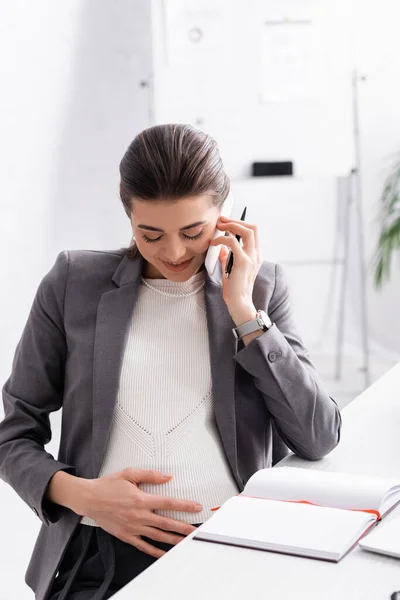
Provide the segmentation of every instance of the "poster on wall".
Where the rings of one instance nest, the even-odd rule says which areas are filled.
[[[265,155],[288,157],[294,161],[296,175],[301,176],[325,175],[330,174],[337,176],[347,175],[354,164],[351,73],[352,57],[351,24],[351,9],[347,8],[348,0],[339,0],[329,5],[323,0],[261,0],[259,16],[259,75],[258,102],[260,119],[269,130],[263,141]],[[266,148],[271,139],[271,147]]]
[[[322,37],[324,35],[321,26],[321,13],[322,5],[321,0],[281,0],[277,2],[273,0],[262,0],[260,7],[260,25],[261,29],[260,50],[260,90],[259,98],[261,103],[284,102],[297,102],[323,96],[327,87],[327,76],[326,54]]]
[[[321,93],[325,76],[322,56],[319,50],[317,26],[313,20],[305,18],[293,19],[289,17],[283,18],[265,18],[262,28],[261,43],[261,69],[260,98],[262,102],[283,102],[304,100]]]

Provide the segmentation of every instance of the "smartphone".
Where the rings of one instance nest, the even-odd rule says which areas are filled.
[[[207,252],[205,260],[205,267],[209,275],[213,275],[215,271],[217,265],[219,261],[219,255],[221,250],[221,246],[210,246]],[[234,202],[232,192],[230,192],[225,200],[220,214],[221,216],[230,217],[232,213],[233,207]],[[214,234],[213,239],[220,236],[225,234],[217,229]]]

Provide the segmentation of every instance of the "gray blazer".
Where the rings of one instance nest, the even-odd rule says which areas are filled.
[[[45,500],[46,489],[53,474],[61,468],[80,477],[95,478],[100,470],[111,425],[118,387],[125,337],[135,305],[143,264],[140,254],[131,261],[122,250],[106,252],[77,251],[60,253],[53,267],[40,284],[26,325],[16,351],[11,375],[3,389],[5,417],[0,424],[0,476],[10,484],[43,522],[26,575],[26,582],[35,591],[37,600],[44,600],[69,540],[80,519],[75,513]],[[282,267],[264,261],[255,280],[253,299],[256,308],[266,310],[275,325],[245,347],[240,341],[238,349],[231,330],[234,325],[222,296],[220,266],[213,277],[206,276],[205,292],[215,414],[223,446],[233,474],[240,490],[255,471],[273,464],[291,450],[305,459],[319,459],[333,449],[339,441],[341,420],[338,407],[324,391],[294,326]],[[49,414],[63,407],[60,448],[57,461],[43,449],[51,438]]]

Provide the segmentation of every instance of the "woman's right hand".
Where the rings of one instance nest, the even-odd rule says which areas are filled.
[[[127,468],[122,471],[91,480],[84,480],[84,492],[82,505],[75,511],[94,520],[104,530],[126,543],[133,545],[141,551],[156,558],[166,553],[143,540],[141,536],[172,545],[176,545],[196,528],[190,524],[156,514],[155,510],[181,511],[195,513],[202,511],[202,506],[197,502],[148,494],[138,488],[139,483],[165,484],[173,477],[156,471]]]

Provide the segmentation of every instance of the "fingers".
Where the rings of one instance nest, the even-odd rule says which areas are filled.
[[[223,270],[225,270],[226,265],[230,251],[226,246],[221,246],[220,254],[219,255],[219,259]]]
[[[237,222],[228,221],[230,222],[222,223],[217,225],[218,230],[223,231],[228,231],[233,234],[241,236],[243,244],[243,249],[247,252],[251,252],[254,250],[256,243],[255,233],[253,228],[243,224],[243,222],[235,223]]]
[[[210,241],[210,246],[215,246],[221,244],[228,247],[233,251],[235,258],[240,256],[241,253],[244,254],[244,247],[242,248],[239,242],[235,237],[231,236],[227,237],[228,236],[220,236]]]
[[[147,483],[160,484],[168,482],[173,476],[169,474],[164,474],[160,472],[153,470],[149,470],[137,469],[128,467],[121,472],[123,478],[131,482],[136,484],[141,483]]]
[[[202,505],[194,501],[181,500],[176,498],[159,496],[154,495],[150,494],[146,494],[146,503],[148,507],[152,510],[162,510],[175,511],[196,513],[197,512],[201,512],[203,509]]]
[[[255,243],[258,248],[259,242],[259,230],[258,225],[248,223],[244,221],[236,220],[229,218],[221,216],[220,217],[220,221],[218,225],[217,224],[218,229],[220,229],[220,225],[228,225],[231,223],[242,225],[243,225],[247,228],[252,230],[254,234],[255,242]]]
[[[163,531],[153,527],[143,527],[143,533],[140,535],[146,536],[146,537],[159,542],[166,543],[172,545],[176,545],[184,539],[185,539],[185,536],[177,535],[171,532]]]
[[[246,221],[238,220],[230,218],[232,217],[228,217],[221,215],[220,214],[219,220],[223,222],[231,223],[244,224],[245,222],[245,225],[251,228],[254,228],[258,226],[256,225],[251,224]]]
[[[172,519],[155,514],[153,514],[151,520],[147,523],[151,526],[164,531],[177,533],[183,536],[187,536],[197,529],[192,525],[181,521]]]
[[[166,552],[156,547],[145,541],[138,536],[134,536],[130,538],[127,538],[126,542],[137,548],[139,550],[155,558],[159,558],[165,554]]]
[[[168,544],[173,546],[176,545],[183,540],[185,536],[175,535],[174,533],[163,531],[153,527],[143,527],[140,536],[127,536],[123,541],[130,544],[139,550],[155,558],[159,558],[167,552],[156,547],[144,540],[140,537],[144,536],[149,539],[159,542]],[[193,530],[197,528],[193,528]]]

